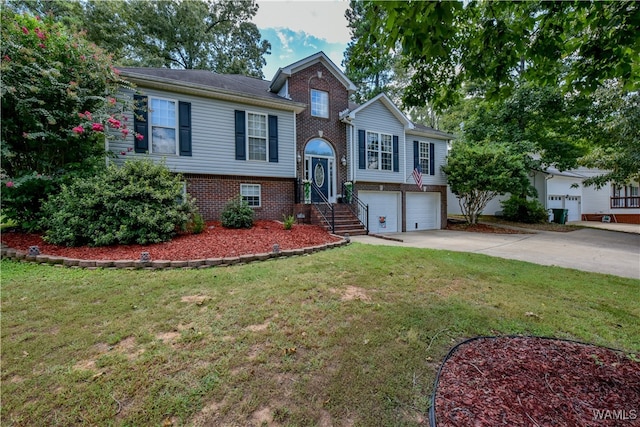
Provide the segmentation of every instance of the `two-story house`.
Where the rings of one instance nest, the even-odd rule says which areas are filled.
[[[165,162],[168,168],[185,176],[187,192],[196,198],[198,207],[206,220],[218,220],[226,202],[240,194],[255,211],[256,218],[281,220],[284,215],[296,214],[301,221],[319,217],[313,213],[321,207],[327,220],[331,221],[326,209],[343,211],[346,205],[375,233],[440,228],[446,227],[447,200],[446,179],[439,168],[446,160],[447,144],[452,135],[412,123],[384,93],[361,105],[350,103],[349,96],[357,87],[321,52],[280,69],[270,81],[235,75],[222,75],[200,70],[179,70],[151,68],[120,68],[121,76],[136,84],[138,111],[129,113],[138,136],[110,141],[110,149],[121,158],[143,156]],[[421,185],[417,186],[415,169],[421,170]]]

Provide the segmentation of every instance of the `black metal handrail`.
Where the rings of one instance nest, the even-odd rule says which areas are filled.
[[[347,188],[346,184],[343,180],[342,185],[342,189],[343,201],[354,215],[365,228],[369,232],[368,221],[368,205],[363,203],[357,196],[354,191],[353,186],[349,189]]]
[[[316,206],[318,213],[322,216],[326,223],[330,225],[332,233],[335,233],[335,213],[334,206],[330,203],[328,199],[318,186],[312,180],[311,185],[311,198],[313,201],[313,194],[317,195],[320,201],[315,202],[311,202]],[[330,215],[330,222],[326,215]]]

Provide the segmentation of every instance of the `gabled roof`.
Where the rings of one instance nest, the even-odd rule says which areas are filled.
[[[345,87],[349,93],[356,92],[356,87],[338,67],[321,51],[315,54],[298,61],[284,68],[279,68],[272,80],[269,88],[273,92],[277,93],[282,87],[290,76],[295,73],[319,62],[323,64]]]
[[[289,100],[269,91],[269,82],[261,79],[235,74],[218,74],[205,70],[190,70],[162,68],[120,67],[121,76],[142,87],[151,87],[171,91],[249,104],[293,111],[299,113],[305,109],[307,105]]]
[[[380,101],[405,127],[405,129],[412,129],[414,125],[398,108],[388,96],[383,93],[381,93],[376,96],[363,104],[358,106],[347,113],[342,117],[348,120],[355,119],[356,114],[376,102]],[[352,106],[350,103],[350,107]]]

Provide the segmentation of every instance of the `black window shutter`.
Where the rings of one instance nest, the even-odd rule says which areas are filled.
[[[415,140],[413,142],[413,154],[414,164],[414,168],[415,170],[418,166],[420,162],[419,149],[419,141]]]
[[[358,132],[359,159],[359,169],[366,169],[366,134],[365,130],[360,129]]]
[[[139,135],[141,135],[141,139],[138,139],[137,134],[134,138],[134,151],[137,153],[144,153],[148,152],[149,146],[148,114],[147,105],[147,97],[145,96],[134,94],[134,132]]]
[[[179,140],[180,156],[192,156],[192,144],[191,121],[191,103],[181,101],[179,104]]]
[[[429,143],[429,174],[431,175],[435,175],[435,158],[434,151],[435,153],[434,145],[433,143]]]
[[[393,135],[393,171],[395,172],[399,172],[399,139],[397,135]]]
[[[268,115],[269,138],[268,142],[269,146],[269,162],[278,162],[278,116]]]
[[[241,110],[235,110],[235,144],[236,160],[246,160],[246,149],[245,126],[245,112]]]

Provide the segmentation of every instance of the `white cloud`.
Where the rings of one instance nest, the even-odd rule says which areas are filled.
[[[271,28],[286,28],[298,32],[302,32],[331,43],[340,43],[345,44],[350,41],[350,34],[346,19],[344,15],[349,6],[348,1],[344,0],[321,1],[317,0],[307,1],[257,0],[259,8],[253,21],[260,29]]]

